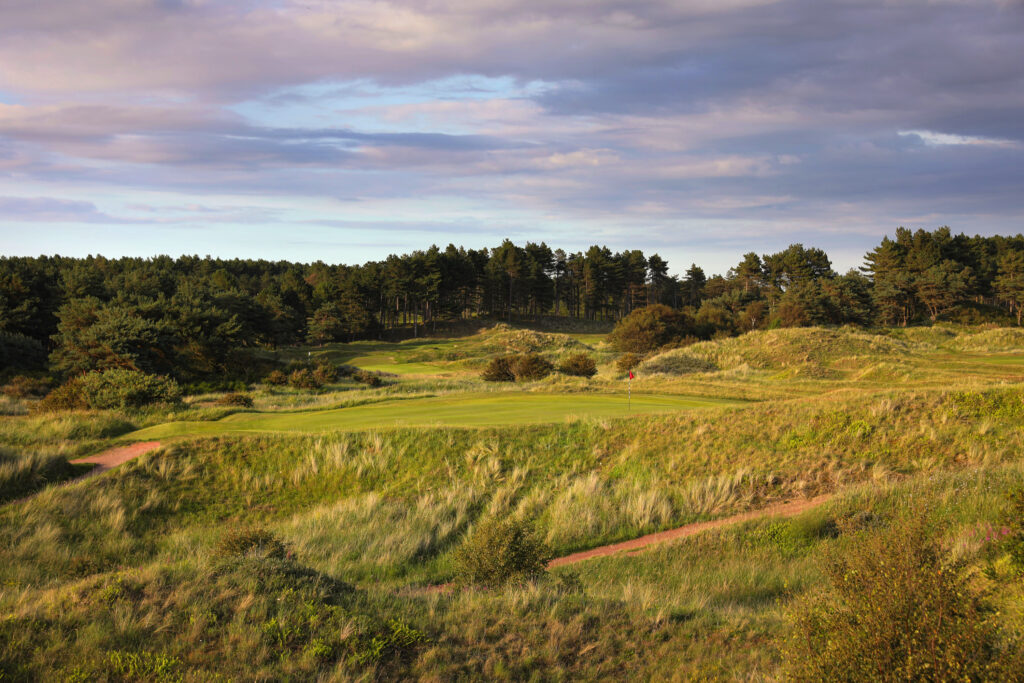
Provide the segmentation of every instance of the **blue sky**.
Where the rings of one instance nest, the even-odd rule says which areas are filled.
[[[678,273],[692,262],[721,273],[748,251],[772,252],[796,242],[825,248],[839,270],[859,265],[865,252],[899,225],[986,234],[1021,232],[1024,201],[1024,4],[1017,0],[836,0],[412,0],[278,1],[148,0],[9,0],[0,7],[0,254],[141,255],[189,253],[354,263],[437,245],[494,246],[505,237],[577,250],[594,243],[661,253]]]

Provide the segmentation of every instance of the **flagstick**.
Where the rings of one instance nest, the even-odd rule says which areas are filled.
[[[631,386],[632,374],[630,371],[627,387],[628,385],[628,411],[632,412],[631,411]]]

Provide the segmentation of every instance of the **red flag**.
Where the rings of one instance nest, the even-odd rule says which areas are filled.
[[[634,377],[634,373],[633,375],[632,371],[629,371],[629,378],[631,381]]]

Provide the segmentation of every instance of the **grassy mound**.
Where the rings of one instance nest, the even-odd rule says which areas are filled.
[[[1024,351],[1024,329],[1018,328],[997,328],[979,332],[963,334],[946,345],[956,350],[973,352]]]
[[[719,369],[715,363],[705,358],[698,357],[690,353],[685,349],[675,349],[655,356],[640,364],[637,368],[639,373],[646,375],[654,374],[681,375],[702,372],[711,372]]]
[[[566,334],[548,333],[524,329],[514,329],[502,323],[479,334],[481,350],[487,353],[525,353],[556,352],[585,350],[589,347],[571,336]]]
[[[854,370],[866,368],[881,362],[893,362],[911,358],[921,345],[886,336],[875,335],[848,328],[789,328],[751,332],[739,337],[697,343],[682,349],[674,349],[649,358],[640,368],[641,373],[678,375],[719,370],[726,371],[745,366],[751,369],[784,372],[777,378],[838,379],[843,375],[835,370]]]

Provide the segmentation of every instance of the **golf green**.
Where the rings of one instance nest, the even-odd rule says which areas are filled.
[[[255,432],[308,432],[351,431],[408,426],[481,426],[559,422],[577,417],[623,417],[633,414],[650,414],[714,406],[737,405],[739,401],[689,396],[658,394],[634,394],[629,406],[625,395],[597,394],[558,394],[527,392],[494,392],[465,394],[417,399],[395,400],[331,410],[256,413],[252,412],[237,413],[216,421],[192,421],[172,422],[143,429],[123,435],[122,440],[148,440],[184,436]]]

